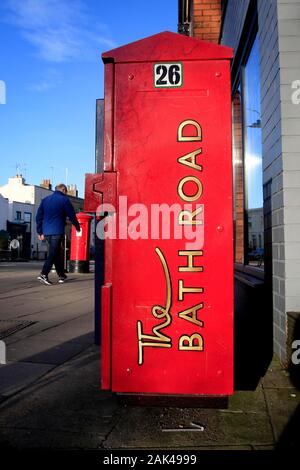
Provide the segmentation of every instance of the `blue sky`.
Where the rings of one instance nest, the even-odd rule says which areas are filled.
[[[6,84],[6,104],[0,104],[0,185],[6,184],[8,177],[16,175],[17,169],[22,172],[29,184],[39,184],[42,179],[53,178],[55,183],[66,180],[66,167],[68,176],[68,184],[77,184],[80,196],[84,196],[84,173],[94,171],[95,135],[95,99],[103,97],[103,66],[100,56],[102,52],[165,30],[177,32],[177,0],[0,0],[0,79]]]

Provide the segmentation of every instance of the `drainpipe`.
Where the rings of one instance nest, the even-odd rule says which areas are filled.
[[[188,36],[192,36],[192,18],[193,0],[178,0],[178,33]]]

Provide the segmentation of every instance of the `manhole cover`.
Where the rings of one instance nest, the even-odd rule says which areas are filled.
[[[26,328],[36,323],[37,322],[31,321],[27,321],[7,320],[0,320],[0,339],[1,339],[5,338],[13,334],[18,331]]]

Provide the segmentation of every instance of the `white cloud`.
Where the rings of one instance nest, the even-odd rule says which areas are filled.
[[[39,92],[40,93],[48,91],[50,89],[54,88],[60,84],[61,82],[61,77],[58,71],[54,69],[50,68],[50,69],[45,70],[42,75],[36,82],[29,85],[27,87],[28,90],[31,91]]]
[[[246,170],[250,172],[255,170],[257,168],[262,165],[262,159],[261,155],[256,154],[252,153],[248,153],[246,156]]]
[[[103,48],[113,48],[117,46],[111,38],[107,26],[101,23],[97,23],[82,0],[5,0],[1,5],[5,12],[5,20],[19,29],[24,39],[34,47],[38,57],[51,62],[61,62],[73,60],[91,60],[97,57]]]

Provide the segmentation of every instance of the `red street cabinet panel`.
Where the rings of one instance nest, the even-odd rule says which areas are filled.
[[[122,393],[200,395],[227,395],[233,393],[233,249],[230,69],[232,49],[169,32],[164,32],[103,54],[105,72],[104,174],[86,176],[86,211],[94,211],[103,216],[98,234],[105,238],[105,281],[102,287],[102,388]]]

